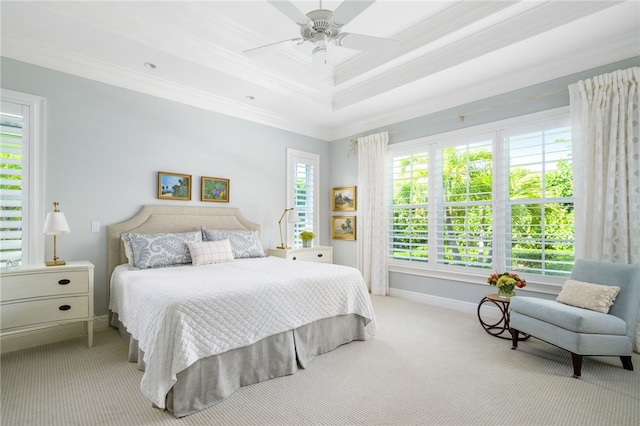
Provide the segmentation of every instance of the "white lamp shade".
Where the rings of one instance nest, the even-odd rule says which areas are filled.
[[[43,230],[44,235],[55,235],[66,234],[70,233],[70,229],[63,212],[50,212],[47,214]]]
[[[295,208],[289,213],[288,218],[288,222],[291,223],[295,223],[300,222],[300,218],[298,213],[296,209]]]

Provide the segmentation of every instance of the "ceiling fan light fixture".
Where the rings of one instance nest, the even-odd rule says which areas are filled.
[[[331,68],[328,64],[327,44],[359,50],[376,50],[381,43],[391,41],[386,39],[351,33],[342,33],[342,27],[347,24],[375,2],[375,0],[344,0],[334,11],[323,9],[321,0],[319,2],[319,9],[313,10],[305,15],[289,0],[266,0],[273,6],[299,26],[301,38],[286,40],[282,42],[271,43],[263,46],[244,51],[245,54],[254,55],[259,51],[273,50],[274,47],[293,42],[298,45],[308,42],[315,46],[312,57],[312,67],[315,75],[325,75],[330,73]]]
[[[325,76],[329,74],[328,58],[326,46],[317,47],[313,50],[312,63],[312,67],[313,73],[317,76],[321,77]]]

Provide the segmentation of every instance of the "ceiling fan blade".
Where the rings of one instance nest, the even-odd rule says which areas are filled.
[[[311,27],[313,24],[308,17],[301,12],[294,4],[289,1],[281,0],[268,0],[268,2],[286,16],[297,24],[304,27]]]
[[[337,45],[348,48],[362,51],[375,50],[383,50],[390,49],[398,45],[398,40],[377,37],[350,33],[342,33],[340,38],[336,42]]]
[[[331,22],[334,26],[340,27],[347,24],[375,2],[375,0],[361,1],[363,0],[344,0],[335,10],[332,17]]]
[[[301,43],[303,41],[302,38],[297,38],[293,39],[290,39],[268,44],[254,48],[243,51],[243,53],[249,56],[254,57],[261,54],[274,51],[292,45]]]

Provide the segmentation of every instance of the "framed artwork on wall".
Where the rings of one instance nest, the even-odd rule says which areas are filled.
[[[346,187],[342,187],[332,188],[332,211],[356,211],[356,186],[348,186]]]
[[[158,172],[158,199],[181,200],[187,201],[191,200],[192,177],[191,175],[163,172]]]
[[[230,184],[229,179],[209,177],[203,177],[201,179],[201,201],[212,202],[229,202]]]
[[[352,240],[356,240],[356,216],[332,216],[331,219],[332,223],[331,230],[333,239]]]

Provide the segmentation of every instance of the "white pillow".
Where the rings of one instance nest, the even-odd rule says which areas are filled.
[[[556,301],[569,305],[591,310],[604,313],[608,313],[616,297],[620,290],[620,287],[616,286],[603,285],[583,282],[569,279],[565,283]]]
[[[203,265],[233,261],[234,259],[230,242],[227,238],[226,240],[198,242],[189,242],[187,243],[191,256],[193,266],[199,266]]]

